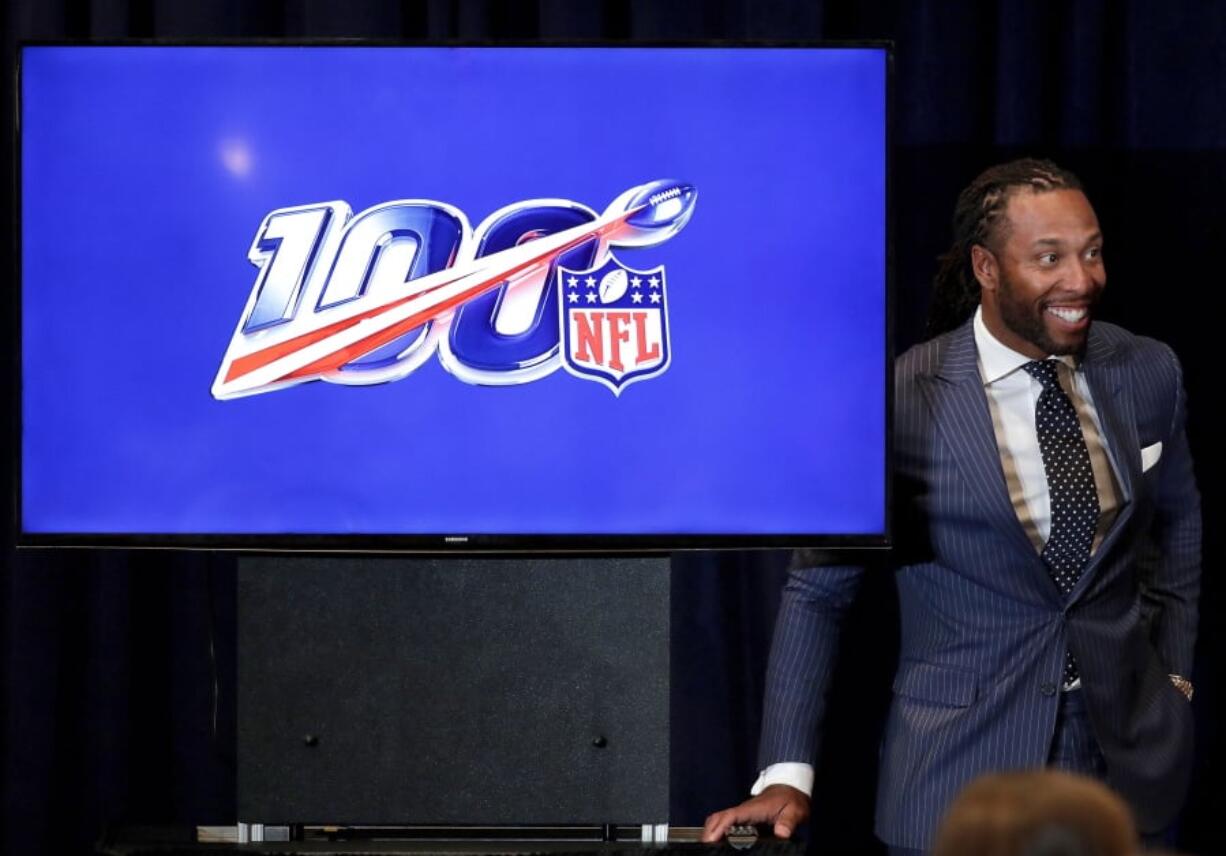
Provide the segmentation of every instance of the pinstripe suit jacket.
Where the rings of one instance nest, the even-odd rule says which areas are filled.
[[[1168,673],[1190,674],[1200,569],[1200,507],[1184,427],[1184,405],[1180,366],[1170,348],[1100,321],[1092,327],[1083,366],[1120,482],[1122,508],[1070,596],[1062,598],[1011,505],[983,386],[971,324],[909,350],[895,365],[895,574],[902,620],[900,662],[881,752],[876,827],[883,841],[899,846],[927,848],[943,811],[960,788],[982,772],[1043,765],[1053,736],[1065,646],[1075,652],[1093,727],[1108,765],[1108,782],[1128,799],[1145,831],[1170,824],[1184,799],[1190,770],[1192,726],[1189,704],[1168,680]],[[822,567],[793,570],[782,600],[768,672],[761,763],[814,760],[842,613],[853,599],[861,568]],[[1159,461],[1143,471],[1141,448],[1163,443]]]

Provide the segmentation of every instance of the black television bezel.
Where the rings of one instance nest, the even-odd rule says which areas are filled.
[[[13,78],[13,228],[12,361],[14,376],[11,383],[13,529],[17,548],[78,548],[232,551],[246,553],[360,554],[602,555],[607,553],[657,555],[679,551],[812,549],[829,550],[887,550],[893,543],[895,284],[893,178],[894,92],[894,44],[887,40],[661,40],[657,41],[565,40],[380,40],[359,38],[225,39],[20,40],[17,45]],[[880,534],[593,534],[462,533],[413,534],[211,533],[59,533],[27,532],[23,526],[22,467],[24,463],[22,309],[24,284],[22,278],[22,61],[26,47],[193,47],[534,48],[671,48],[804,49],[823,50],[870,49],[883,51],[885,64],[885,332],[886,410],[883,529]]]

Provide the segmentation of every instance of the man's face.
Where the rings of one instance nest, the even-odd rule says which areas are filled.
[[[1013,192],[1007,201],[1004,220],[991,255],[995,260],[996,278],[980,276],[984,321],[990,331],[1004,344],[1034,359],[1082,352],[1088,335],[1092,312],[1107,281],[1102,254],[1102,237],[1094,211],[1085,195],[1079,190],[1060,190],[1038,193],[1024,187]]]

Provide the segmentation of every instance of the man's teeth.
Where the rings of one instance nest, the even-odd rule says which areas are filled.
[[[1047,311],[1068,322],[1078,322],[1085,318],[1088,311],[1084,308],[1075,309],[1054,307],[1047,307]]]

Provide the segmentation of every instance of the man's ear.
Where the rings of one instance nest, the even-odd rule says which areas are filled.
[[[974,275],[982,288],[995,291],[999,280],[999,269],[997,259],[991,251],[979,244],[974,244],[971,248],[971,264]]]

